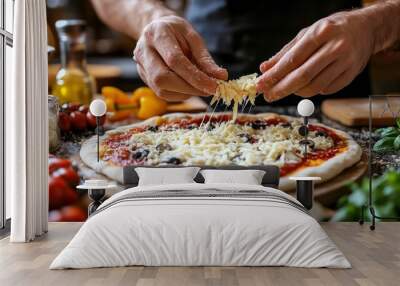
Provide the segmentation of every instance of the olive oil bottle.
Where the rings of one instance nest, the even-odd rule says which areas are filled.
[[[66,103],[89,104],[93,98],[96,90],[95,82],[92,76],[88,73],[86,63],[86,23],[82,20],[60,20],[56,22],[56,27],[59,38],[60,45],[61,67],[57,73],[55,81],[52,87],[52,94],[57,97],[60,105]]]

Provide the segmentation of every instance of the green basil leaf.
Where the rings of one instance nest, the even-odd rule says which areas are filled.
[[[367,198],[366,194],[364,194],[361,190],[359,191],[353,192],[349,197],[349,202],[356,206],[360,207],[366,204],[367,202]]]
[[[385,127],[387,128],[382,128],[376,129],[376,130],[375,132],[379,135],[381,136],[382,134],[383,133],[387,131],[387,130],[391,130],[393,128],[391,127]]]
[[[394,142],[396,138],[397,137],[384,137],[376,142],[373,147],[373,150],[376,152],[383,152],[392,151],[394,148]]]
[[[394,148],[397,150],[400,150],[400,135],[398,135],[394,141],[393,146],[394,144]]]
[[[387,127],[389,128],[384,128],[384,130],[380,133],[381,137],[397,137],[395,136],[400,135],[400,130],[398,128],[394,127]]]
[[[396,123],[399,129],[400,127],[400,117],[396,119]]]

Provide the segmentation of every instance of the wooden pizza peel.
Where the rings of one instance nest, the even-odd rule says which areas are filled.
[[[331,119],[336,121],[346,126],[354,127],[359,126],[368,126],[369,120],[369,98],[348,98],[346,99],[328,99],[323,102],[321,107],[322,113]],[[372,121],[374,127],[387,127],[395,124],[396,117],[400,116],[400,97],[394,98],[373,98]]]

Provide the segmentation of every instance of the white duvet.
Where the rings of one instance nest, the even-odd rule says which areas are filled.
[[[106,267],[126,266],[131,265],[160,266],[278,266],[351,268],[350,264],[316,221],[299,207],[300,203],[288,195],[278,190],[261,186],[232,184],[180,184],[174,185],[135,187],[116,194],[102,204],[96,214],[89,218],[69,244],[51,264],[50,269]],[[189,195],[168,197],[145,197],[146,193],[137,192],[160,193],[175,190]],[[225,197],[213,196],[190,196],[190,193],[206,194],[225,191],[241,193],[240,198],[234,195]],[[265,192],[267,198],[251,196],[252,191]],[[139,194],[145,196],[137,198],[130,198]]]

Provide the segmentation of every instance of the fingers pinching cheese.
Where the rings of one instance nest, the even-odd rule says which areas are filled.
[[[225,105],[229,106],[233,103],[233,115],[232,120],[235,121],[237,117],[239,104],[247,103],[247,101],[253,105],[255,104],[255,100],[258,94],[256,89],[257,73],[243,76],[235,80],[231,80],[227,81],[218,80],[218,85],[214,96],[211,101],[211,105],[221,100]]]

